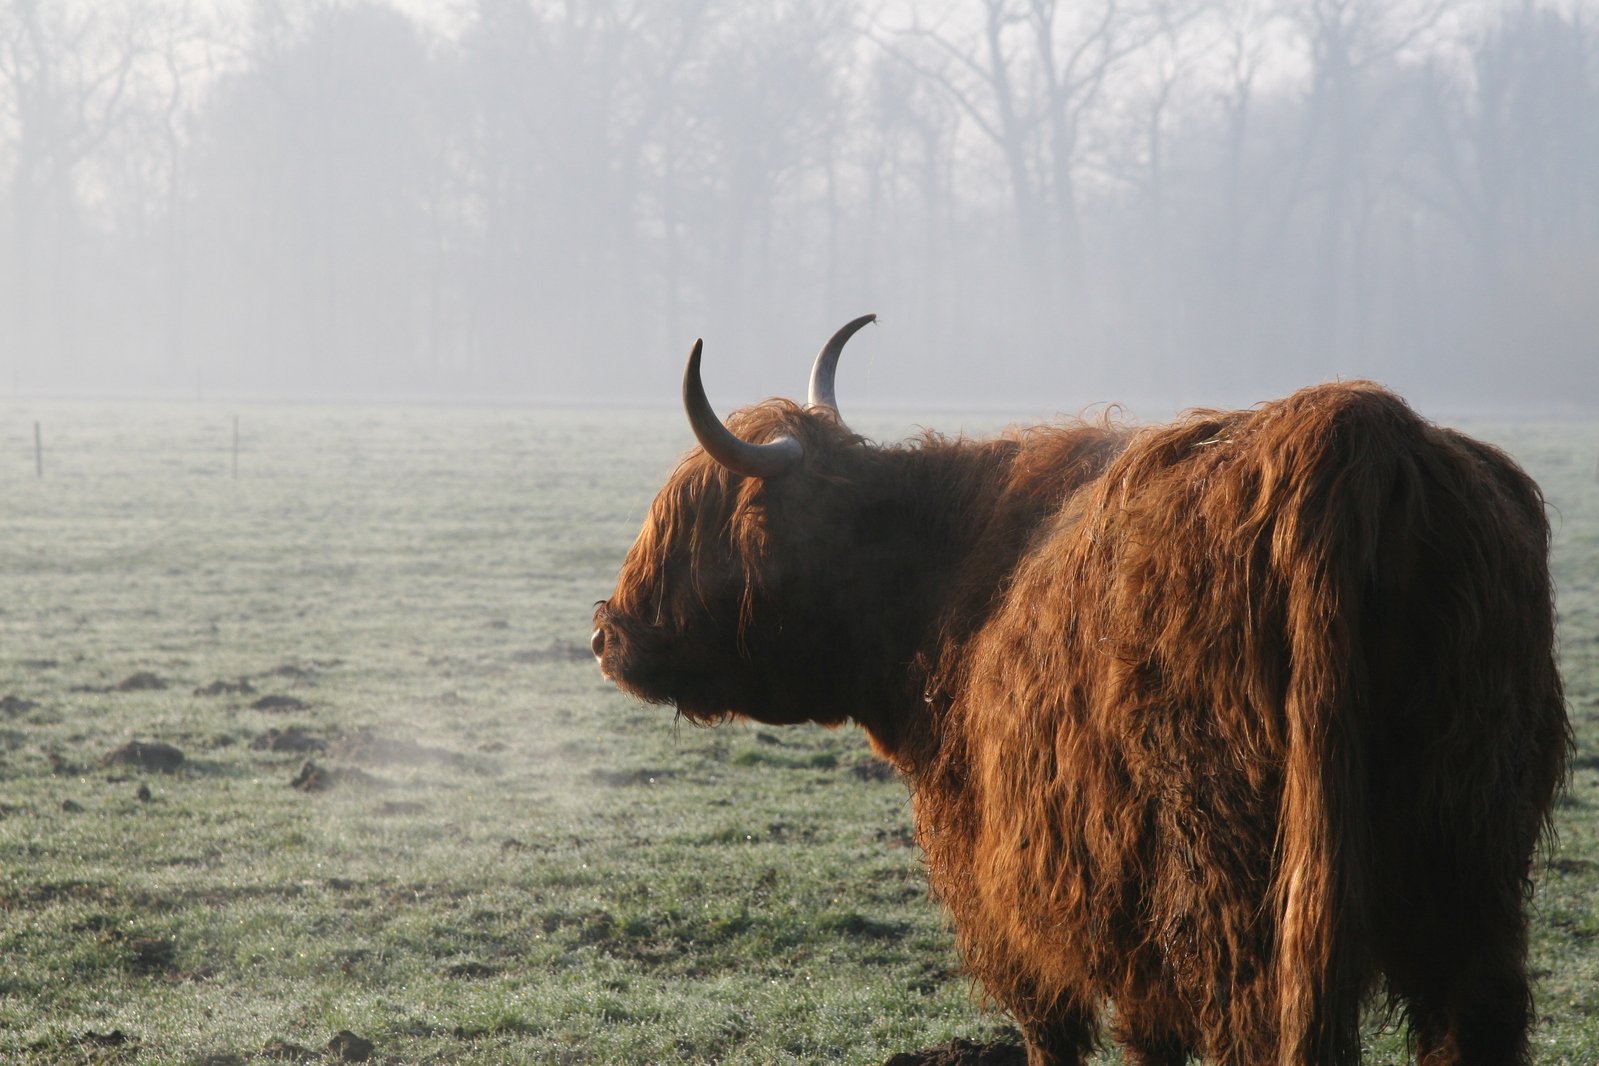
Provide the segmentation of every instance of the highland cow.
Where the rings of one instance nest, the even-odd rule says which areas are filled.
[[[656,499],[610,598],[597,606],[592,647],[607,678],[700,724],[740,715],[764,723],[857,723],[908,782],[932,891],[950,912],[968,972],[1021,1026],[1031,1065],[1080,1062],[1106,1024],[1134,1063],[1355,1064],[1362,1006],[1379,994],[1403,1015],[1420,1063],[1525,1063],[1530,1012],[1524,898],[1571,742],[1556,662],[1546,516],[1538,488],[1511,460],[1490,446],[1419,419],[1399,397],[1369,383],[1323,384],[1244,412],[1196,411],[1171,424],[1140,429],[1078,421],[974,441],[928,433],[902,446],[875,446],[846,428],[832,395],[838,352],[869,315],[841,329],[817,359],[808,406],[774,399],[736,413],[725,427],[705,400],[696,343],[685,375],[684,400],[701,447],[686,457]]]

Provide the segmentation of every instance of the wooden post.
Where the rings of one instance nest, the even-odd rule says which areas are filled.
[[[37,420],[34,424],[35,451],[36,465],[36,476],[41,479],[43,475],[42,450],[42,438],[41,425]]]
[[[238,468],[239,438],[239,415],[232,415],[233,432],[232,439],[232,460],[231,467],[233,479],[237,480]]]

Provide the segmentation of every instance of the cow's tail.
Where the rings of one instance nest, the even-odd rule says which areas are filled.
[[[1262,419],[1261,433],[1281,437],[1264,443],[1259,497],[1263,531],[1283,600],[1288,671],[1282,710],[1284,760],[1276,874],[1272,894],[1276,933],[1275,969],[1279,1058],[1281,1066],[1342,1066],[1359,1061],[1359,1015],[1373,965],[1368,956],[1372,851],[1368,828],[1371,672],[1360,630],[1395,499],[1412,473],[1404,467],[1420,423],[1401,402],[1386,393],[1355,389],[1322,392],[1284,402],[1277,419]]]
[[[1259,520],[1284,612],[1283,777],[1273,894],[1280,1064],[1342,1066],[1359,1061],[1359,1009],[1379,968],[1403,998],[1444,995],[1451,1026],[1496,1027],[1508,1061],[1524,1060],[1530,997],[1526,988],[1524,894],[1534,854],[1564,775],[1571,734],[1558,674],[1543,500],[1529,477],[1498,451],[1422,422],[1396,396],[1359,386],[1302,392],[1261,421],[1260,464]]]

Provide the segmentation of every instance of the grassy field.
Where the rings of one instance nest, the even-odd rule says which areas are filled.
[[[315,1058],[344,1030],[375,1044],[374,1062],[880,1062],[892,1053],[1004,1030],[958,976],[946,926],[926,897],[903,786],[884,775],[854,731],[675,726],[669,711],[632,704],[601,681],[585,651],[591,603],[605,595],[649,499],[688,440],[677,413],[245,406],[237,479],[230,476],[231,410],[201,405],[10,404],[0,417],[0,1061],[222,1064]],[[1564,665],[1582,749],[1535,909],[1539,1063],[1599,1063],[1599,494],[1596,425],[1474,425],[1509,447],[1542,480],[1555,511]],[[170,744],[183,759],[171,772],[114,760],[139,756],[130,741]],[[1371,1062],[1397,1061],[1402,1043],[1373,1018]],[[34,476],[33,422],[45,436],[44,478]],[[857,427],[894,436],[889,422]]]

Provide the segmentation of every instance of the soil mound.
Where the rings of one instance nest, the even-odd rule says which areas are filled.
[[[242,695],[253,694],[256,690],[248,678],[241,677],[236,680],[217,679],[207,685],[194,689],[194,696]]]
[[[327,1046],[328,1052],[340,1061],[347,1062],[367,1062],[375,1051],[373,1043],[347,1030],[341,1030],[332,1037]]]
[[[379,779],[357,768],[337,768],[325,767],[309,759],[290,783],[290,787],[306,792],[324,792],[341,785],[371,785],[380,783]]]
[[[251,750],[278,752],[292,752],[297,753],[326,751],[329,745],[326,741],[294,727],[282,730],[272,728],[252,740],[250,746]]]
[[[100,762],[101,767],[119,766],[135,766],[141,769],[170,773],[176,771],[186,758],[181,750],[169,744],[157,741],[134,741],[127,743],[103,756]]]
[[[273,694],[268,694],[260,697],[250,704],[251,709],[268,713],[286,713],[302,711],[308,709],[309,705],[304,701],[292,696]]]
[[[1020,1044],[1008,1040],[980,1043],[962,1038],[955,1038],[947,1044],[919,1051],[898,1053],[885,1061],[884,1066],[1026,1066],[1027,1059],[1025,1051]]]
[[[138,691],[155,691],[168,689],[168,682],[152,672],[140,671],[125,678],[113,687],[113,691],[125,692]]]

